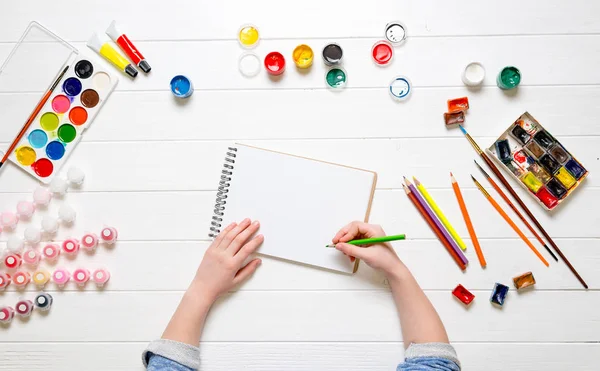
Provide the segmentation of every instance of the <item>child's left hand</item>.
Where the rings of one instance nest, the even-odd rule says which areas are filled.
[[[245,260],[262,244],[264,239],[263,235],[258,235],[250,240],[248,239],[258,230],[260,225],[258,221],[251,223],[250,219],[245,219],[239,224],[233,223],[227,227],[220,233],[207,250],[197,271],[192,287],[206,297],[213,301],[252,275],[261,263],[261,260],[257,258],[244,265]]]

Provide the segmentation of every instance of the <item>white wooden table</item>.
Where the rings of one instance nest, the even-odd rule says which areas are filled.
[[[47,317],[36,313],[26,322],[15,319],[9,328],[0,328],[0,370],[141,370],[140,353],[148,342],[160,336],[209,243],[207,234],[222,158],[228,144],[237,141],[378,171],[379,177],[371,219],[391,233],[406,233],[410,239],[395,246],[439,311],[466,370],[597,370],[600,335],[600,252],[598,228],[600,202],[599,171],[600,3],[587,0],[485,1],[271,1],[239,2],[181,1],[17,0],[3,3],[0,15],[0,59],[4,59],[31,19],[40,22],[80,48],[94,30],[103,30],[116,18],[153,66],[151,74],[131,81],[124,77],[69,162],[84,169],[88,178],[82,190],[69,193],[65,199],[78,210],[78,219],[71,229],[61,228],[58,238],[114,224],[121,232],[118,246],[59,265],[109,268],[113,277],[104,293],[90,287],[80,292],[72,284],[61,293],[50,287],[56,303]],[[363,264],[355,277],[339,275],[268,259],[248,283],[218,304],[210,316],[202,342],[202,370],[393,370],[404,356],[395,308],[383,278]],[[458,130],[445,130],[442,117],[447,99],[466,95],[471,99],[466,126],[482,145],[487,145],[524,111],[529,111],[570,149],[592,173],[579,190],[553,214],[547,214],[519,189],[538,218],[591,286],[586,292],[562,262],[545,268],[473,186],[468,174],[479,175],[471,160],[477,156]],[[401,188],[402,175],[416,175],[427,186],[463,236],[468,236],[450,185],[449,171],[453,171],[461,186],[490,266],[481,270],[471,247],[468,251],[470,267],[463,275],[410,203]],[[234,36],[243,23],[254,23],[261,29],[259,56],[276,49],[288,57],[288,69],[280,82],[271,81],[264,72],[254,79],[243,78],[236,69],[241,50]],[[290,52],[299,43],[308,43],[318,53],[329,40],[343,45],[350,85],[339,95],[324,88],[325,69],[318,57],[309,74],[299,74],[291,65]],[[375,67],[370,58],[371,45],[382,37],[387,21],[402,20],[410,36],[388,68]],[[3,172],[0,182],[0,210],[13,209],[19,199],[29,198],[37,183],[12,165]],[[532,270],[538,282],[534,290],[520,295],[512,288],[504,309],[493,308],[487,300],[495,281],[511,285],[511,277]],[[516,94],[506,94],[495,86],[495,76],[503,65],[519,66],[524,79]],[[469,92],[460,81],[462,68],[475,59],[488,69],[484,88]],[[410,77],[415,88],[410,100],[398,105],[386,93],[387,83],[398,73]],[[192,78],[196,91],[186,104],[178,104],[168,90],[170,77],[182,73]],[[450,290],[460,282],[478,296],[468,310],[451,297]],[[22,294],[10,291],[0,295],[0,305],[14,304]],[[0,126],[0,141],[5,145],[13,135]],[[54,213],[60,202],[53,202],[48,213]],[[15,231],[22,234],[25,222]],[[31,287],[23,296],[35,294]]]

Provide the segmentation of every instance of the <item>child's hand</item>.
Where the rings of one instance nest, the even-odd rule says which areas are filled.
[[[260,225],[258,221],[251,222],[248,218],[239,224],[233,223],[227,227],[220,233],[207,250],[199,267],[192,285],[194,290],[199,290],[203,296],[208,296],[209,300],[214,300],[248,278],[258,267],[261,263],[260,259],[254,259],[244,266],[245,261],[262,243],[264,239],[263,235],[258,235],[250,240],[248,239],[258,230]]]
[[[369,247],[356,246],[345,243],[352,240],[387,236],[384,230],[378,225],[374,225],[356,221],[349,224],[340,230],[332,240],[336,245],[336,249],[351,257],[362,259],[366,263],[373,268],[383,271],[387,275],[394,273],[403,265],[389,243],[380,243],[367,246]]]

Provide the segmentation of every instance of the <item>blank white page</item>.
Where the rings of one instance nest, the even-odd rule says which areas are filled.
[[[376,181],[376,173],[318,161],[247,146],[236,143],[237,152],[226,202],[221,230],[232,222],[239,222],[246,218],[260,221],[261,225],[259,232],[266,237],[258,252],[266,255],[352,274],[355,264],[336,249],[325,247],[343,226],[354,220],[367,221]]]

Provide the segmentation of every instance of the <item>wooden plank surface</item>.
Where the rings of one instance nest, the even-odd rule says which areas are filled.
[[[332,2],[306,1],[282,12],[279,2],[146,1],[142,9],[139,3],[92,0],[86,2],[28,0],[6,3],[0,15],[0,61],[6,57],[30,21],[37,20],[90,55],[84,40],[116,18],[152,65],[154,71],[133,81],[123,78],[67,164],[85,170],[86,183],[35,214],[31,221],[21,221],[16,231],[0,233],[0,249],[11,235],[22,235],[25,227],[39,224],[42,215],[56,214],[61,203],[69,203],[78,211],[75,225],[60,227],[56,240],[113,225],[119,229],[120,243],[43,268],[108,267],[113,277],[103,292],[70,284],[60,292],[51,284],[46,289],[55,296],[55,306],[46,317],[36,312],[29,321],[15,320],[10,327],[0,327],[0,370],[141,370],[140,353],[148,342],[160,335],[208,245],[207,230],[226,147],[239,142],[376,171],[379,175],[371,219],[391,233],[406,233],[409,239],[393,244],[441,314],[466,370],[596,370],[600,325],[600,255],[597,211],[600,207],[600,186],[594,175],[600,170],[598,101],[600,97],[600,6],[597,2],[548,0],[489,2],[474,1],[390,0]],[[220,301],[210,315],[202,345],[202,370],[391,370],[402,360],[401,334],[386,280],[363,263],[356,275],[348,277],[264,257],[264,264],[250,281]],[[469,174],[484,180],[471,160],[478,158],[459,131],[445,129],[442,119],[447,99],[468,95],[471,105],[465,126],[482,146],[488,145],[521,114],[528,110],[590,170],[590,176],[565,204],[553,213],[545,213],[520,187],[518,191],[591,287],[585,292],[561,261],[544,267],[473,186]],[[290,66],[282,79],[269,79],[264,72],[252,79],[243,78],[236,69],[241,50],[234,37],[242,23],[255,23],[262,33],[258,56],[277,49],[288,57],[298,43],[309,43],[317,54],[328,41],[342,44],[349,80],[347,90],[335,95],[324,87],[325,70],[318,57],[310,72],[302,75]],[[488,262],[487,270],[480,269],[469,238],[467,256],[472,263],[462,274],[402,192],[402,176],[417,176],[427,187],[462,236],[468,235],[449,183],[450,170],[457,176]],[[6,148],[21,120],[20,114],[39,99],[26,75],[20,88],[0,86],[0,149]],[[398,19],[406,25],[409,37],[388,68],[377,68],[370,59],[371,45],[382,37],[385,24]],[[0,175],[0,211],[13,210],[19,200],[30,199],[36,182],[10,163]],[[487,299],[495,281],[511,285],[511,277],[532,270],[538,282],[534,289],[520,294],[511,289],[505,308],[497,310]],[[518,65],[524,76],[518,91],[508,93],[495,88],[495,76],[504,65]],[[462,70],[472,60],[483,62],[488,72],[482,89],[466,89],[459,78]],[[407,75],[415,86],[410,100],[399,104],[388,98],[387,85],[394,75]],[[168,82],[178,72],[192,77],[196,90],[192,98],[182,104],[170,95]],[[460,282],[478,296],[468,310],[451,297],[450,290]],[[12,287],[0,296],[0,307],[35,294],[33,286],[21,293]]]

